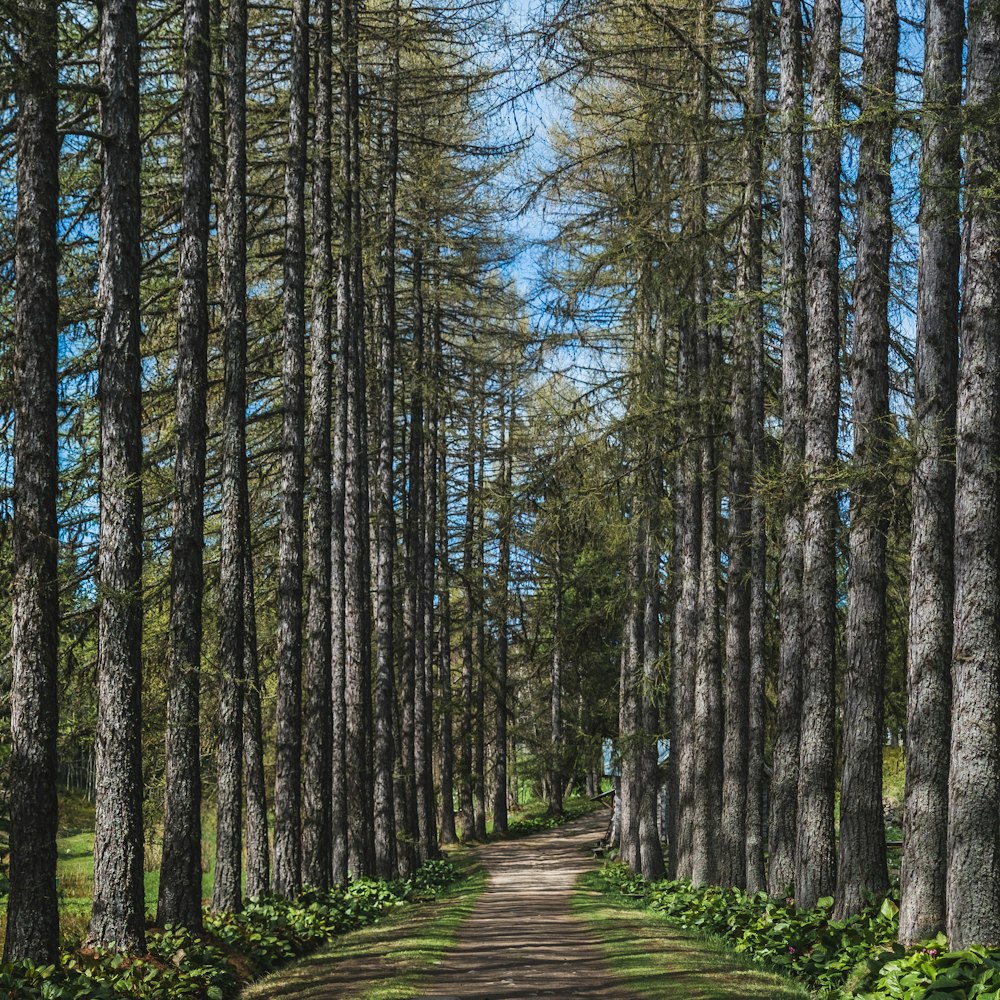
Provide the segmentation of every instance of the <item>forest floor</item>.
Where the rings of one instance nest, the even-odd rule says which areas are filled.
[[[247,989],[243,1000],[333,1000],[338,997],[369,1000],[519,1000],[536,997],[579,997],[606,1000],[725,1000],[756,997],[783,1000],[806,995],[787,980],[754,970],[720,945],[670,927],[656,915],[618,906],[588,890],[581,877],[596,866],[591,849],[604,831],[608,814],[602,811],[545,833],[459,851],[461,862],[474,862],[487,877],[468,881],[452,898],[332,942],[327,948]]]

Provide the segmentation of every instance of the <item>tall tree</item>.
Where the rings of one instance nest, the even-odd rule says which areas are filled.
[[[305,884],[325,888],[330,882],[332,748],[331,743],[331,530],[331,376],[333,280],[332,237],[332,0],[319,0],[315,33],[316,56],[312,236],[312,323],[310,332],[312,373],[309,407],[308,449],[311,460],[309,475],[308,580],[303,726],[303,786],[302,879]]]
[[[437,697],[440,703],[440,820],[438,824],[439,840],[441,844],[455,844],[458,840],[455,822],[454,793],[454,731],[452,677],[451,565],[450,560],[450,489],[446,427],[446,420],[442,417],[439,421],[438,436],[438,465],[439,513],[437,518],[441,571],[438,655],[439,664]],[[441,305],[439,299],[435,304],[435,336],[438,358],[441,359]]]
[[[964,4],[945,0],[928,0],[925,17],[919,250],[913,434],[917,455],[912,487],[913,507],[911,551],[907,699],[907,755],[901,888],[900,939],[905,945],[932,937],[946,927],[947,817],[950,728],[952,625],[954,585],[954,449],[959,307],[961,132],[958,111],[961,98]]]
[[[100,534],[98,568],[100,593],[97,678],[98,700],[93,908],[89,936],[93,944],[143,951],[145,943],[143,870],[144,840],[142,817],[143,786],[141,749],[142,625],[142,462],[140,322],[140,231],[139,36],[135,0],[110,0],[100,8],[99,71],[102,85],[101,133],[104,138],[101,183],[98,296],[101,319],[98,352],[100,423]]]
[[[477,394],[477,387],[474,381],[469,390],[466,434],[465,513],[462,540],[462,584],[463,594],[461,704],[462,708],[459,726],[459,762],[458,775],[460,814],[459,819],[463,841],[468,841],[475,836],[475,810],[473,790],[473,774],[475,635],[474,543],[476,524],[476,494],[477,490],[475,438],[476,434],[476,413],[474,401]]]
[[[886,661],[886,540],[889,523],[887,473],[891,429],[889,411],[889,262],[892,240],[891,183],[890,170],[895,111],[895,82],[898,42],[898,19],[894,0],[867,0],[865,7],[862,126],[856,185],[859,221],[855,288],[854,356],[851,364],[854,435],[854,481],[851,497],[851,555],[848,588],[847,657],[843,704],[843,771],[841,787],[839,868],[835,914],[842,918],[860,911],[869,896],[882,897],[888,888],[882,794],[883,692]]]
[[[208,257],[211,155],[210,93],[211,86],[210,6],[208,0],[188,0],[184,6],[183,47],[185,52],[182,151],[183,180],[179,264],[181,283],[177,336],[175,497],[173,513],[170,626],[171,630],[170,667],[167,720],[164,824],[157,918],[160,925],[175,924],[197,931],[202,923],[201,851],[200,682],[202,631],[204,508],[208,365]]]
[[[56,0],[30,0],[16,8],[19,60],[17,78],[17,222],[15,235],[14,480],[14,576],[12,592],[12,638],[10,816],[10,880],[4,962],[26,959],[42,965],[57,960],[59,947],[59,909],[56,878],[58,705],[57,672],[59,649],[57,371],[59,313],[57,224],[59,209],[59,140],[57,131],[58,19]]]
[[[285,229],[283,273],[282,374],[283,413],[281,515],[278,564],[277,625],[277,679],[274,865],[274,888],[278,895],[293,899],[301,888],[301,727],[304,455],[305,415],[305,187],[307,164],[309,73],[309,0],[295,0],[292,7],[288,129],[288,156],[285,173]]]
[[[972,943],[1000,944],[1000,829],[995,821],[1000,808],[1000,740],[995,722],[1000,698],[1000,622],[995,611],[1000,604],[1000,522],[996,517],[995,499],[1000,488],[1000,361],[995,318],[1000,307],[1000,196],[995,183],[1000,161],[1000,138],[990,117],[1000,95],[1000,17],[994,5],[977,0],[969,5],[966,103],[965,220],[963,284],[957,402],[954,633],[952,668],[953,689],[948,814],[947,931],[950,947],[962,949]]]
[[[836,553],[836,476],[840,373],[839,355],[840,167],[840,68],[841,0],[819,0],[813,9],[812,82],[811,239],[807,278],[809,331],[805,439],[805,458],[808,486],[803,525],[803,613],[805,624],[798,789],[795,893],[800,905],[810,907],[820,898],[833,893],[836,882],[836,852],[834,822],[836,608],[837,596]]]
[[[500,427],[500,476],[499,489],[501,509],[498,535],[499,553],[496,585],[499,593],[497,616],[497,673],[495,715],[494,776],[494,806],[493,810],[494,832],[505,834],[508,828],[508,774],[508,724],[509,580],[510,574],[512,499],[511,490],[512,444],[516,407],[515,388],[511,379],[510,384],[501,384]]]
[[[765,423],[764,318],[762,290],[763,254],[763,197],[768,51],[768,8],[759,0],[750,5],[748,31],[748,55],[744,90],[745,125],[744,174],[744,208],[741,229],[737,293],[740,303],[741,340],[745,336],[749,358],[749,444],[751,472],[748,529],[749,618],[748,627],[747,783],[745,825],[745,888],[752,892],[764,889],[763,808],[764,743],[766,718],[765,696],[766,676],[765,652],[766,583],[766,529],[764,505],[757,482],[764,471],[765,450],[764,427]]]
[[[340,249],[338,259],[336,322],[337,349],[334,370],[334,398],[331,503],[332,524],[337,527],[344,525],[345,511],[346,457],[348,426],[347,377],[351,330],[351,249],[353,222],[351,186],[351,76],[349,61],[342,57],[339,78],[340,113],[338,117],[339,132],[341,197],[339,207]],[[345,533],[335,528],[331,534],[331,817],[332,839],[331,879],[335,885],[346,885],[348,877],[348,815],[347,792],[346,703],[345,685],[347,656],[345,623],[346,605]],[[351,25],[349,3],[341,3],[339,13],[339,42],[342,53],[346,52]]]
[[[246,244],[247,222],[246,195],[246,92],[247,10],[245,0],[228,0],[223,48],[225,112],[224,127],[225,179],[220,237],[223,343],[222,468],[219,654],[220,679],[217,764],[216,870],[212,896],[212,910],[240,910],[242,903],[242,831],[245,652],[246,646],[247,515],[246,444]]]
[[[803,501],[802,478],[805,439],[804,426],[806,402],[805,200],[804,196],[802,0],[782,0],[780,11],[780,165],[779,169],[781,250],[782,404],[781,466],[784,489],[781,529],[779,620],[781,625],[769,822],[768,869],[768,892],[779,897],[794,885],[801,708],[804,619],[802,602],[803,554]]]
[[[394,637],[396,520],[395,514],[394,465],[395,426],[397,198],[399,162],[399,140],[398,117],[400,61],[398,45],[393,44],[385,157],[385,235],[380,251],[381,276],[379,310],[379,372],[380,378],[377,537],[376,669],[374,751],[374,827],[376,872],[383,878],[393,878],[398,870],[396,846],[396,822],[393,779],[394,746],[393,717],[396,694],[394,681],[395,651]],[[392,28],[399,31],[399,3],[394,0]]]
[[[256,899],[270,893],[270,847],[268,833],[268,806],[266,793],[262,715],[262,687],[260,675],[256,620],[256,594],[253,553],[250,531],[249,491],[243,488],[241,499],[243,514],[243,561],[244,655],[245,681],[243,687],[243,760],[245,787],[246,873],[245,887],[248,898]]]

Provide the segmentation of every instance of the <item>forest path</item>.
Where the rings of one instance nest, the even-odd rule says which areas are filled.
[[[623,1000],[634,997],[609,970],[602,956],[598,939],[572,911],[573,888],[581,873],[595,866],[591,848],[606,828],[607,813],[602,810],[559,828],[529,838],[486,845],[476,851],[476,858],[489,874],[488,885],[459,929],[455,946],[427,980],[418,995],[429,1000],[516,1000],[535,997],[599,997],[605,1000]]]
[[[520,1000],[535,997],[579,997],[606,1000],[634,1000],[636,993],[626,990],[604,961],[599,938],[573,910],[574,885],[581,874],[596,865],[591,849],[606,828],[608,814],[602,810],[550,831],[469,849],[469,854],[487,877],[455,897],[409,912],[405,909],[374,926],[332,940],[328,946],[246,988],[242,1000],[361,1000],[431,1000]]]

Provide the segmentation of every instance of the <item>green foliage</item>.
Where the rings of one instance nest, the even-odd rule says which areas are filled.
[[[974,997],[983,1000],[1000,1000],[1000,951],[974,946],[961,951],[949,952],[944,934],[928,942],[909,954],[888,962],[879,969],[874,985],[858,995],[863,1000],[963,1000]]]
[[[565,802],[563,811],[556,815],[545,813],[521,817],[508,823],[507,838],[519,837],[546,830],[553,829],[582,816],[594,810],[594,804],[586,799],[569,799]]]
[[[866,1000],[1000,1000],[1000,950],[976,946],[960,951],[948,951],[944,934],[907,951],[898,942],[898,907],[891,897],[846,920],[832,920],[833,898],[823,898],[814,910],[797,910],[791,901],[712,886],[696,888],[684,880],[647,883],[622,864],[607,865],[600,874],[604,889],[637,899],[647,907],[662,913],[680,927],[720,938],[755,961],[800,980],[822,998],[851,997]]]
[[[26,961],[0,967],[0,1000],[111,1000],[125,996],[151,1000],[167,997],[191,1000],[226,1000],[237,995],[245,983],[312,950],[336,935],[376,922],[387,911],[415,898],[433,896],[460,877],[457,868],[447,859],[428,862],[410,879],[390,882],[357,878],[346,887],[323,892],[308,889],[294,902],[270,897],[250,901],[240,913],[210,914],[206,919],[206,933],[201,936],[171,925],[148,935],[148,955],[132,956],[113,950],[80,949],[64,956],[62,966],[37,967]]]

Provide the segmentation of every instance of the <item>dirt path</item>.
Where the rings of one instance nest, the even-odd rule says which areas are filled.
[[[607,814],[604,810],[557,829],[513,841],[490,844],[474,849],[475,860],[488,873],[487,885],[474,902],[457,899],[436,904],[331,941],[330,945],[244,990],[243,1000],[340,1000],[370,996],[394,1000],[425,998],[461,1000],[517,1000],[534,997],[580,997],[607,1000],[635,1000],[603,962],[597,937],[572,910],[573,886],[580,874],[596,864],[591,849],[606,828]],[[439,925],[443,913],[451,918],[453,930],[444,933]]]
[[[441,1000],[514,1000],[533,997],[599,997],[603,1000],[626,1000],[635,995],[626,991],[605,965],[596,938],[570,910],[574,883],[582,872],[595,865],[591,849],[606,827],[606,814],[602,811],[558,829],[526,839],[489,845],[477,851],[476,858],[489,873],[489,883],[460,929],[456,946],[428,980],[419,996]]]

